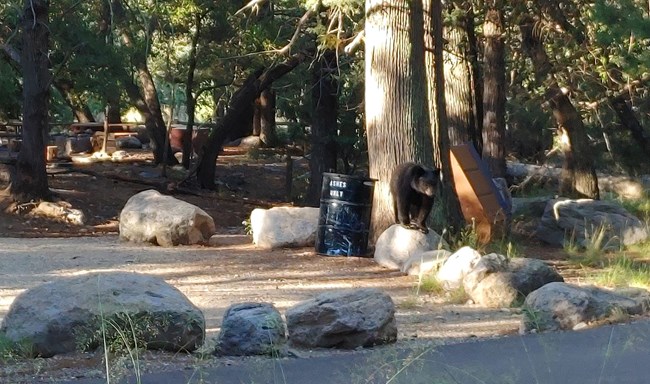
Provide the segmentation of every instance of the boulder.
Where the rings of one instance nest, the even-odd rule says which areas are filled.
[[[572,239],[578,246],[585,247],[598,241],[602,249],[619,249],[623,245],[629,245],[644,241],[648,238],[648,233],[645,225],[638,218],[631,214],[616,202],[586,199],[572,200],[563,198],[554,200],[548,202],[541,220],[536,232],[538,238],[550,244],[561,246]]]
[[[462,284],[465,290],[468,294],[476,289],[480,282],[490,274],[506,271],[508,267],[509,261],[505,256],[493,253],[487,255],[481,256],[471,269],[462,277]]]
[[[384,231],[379,237],[375,245],[374,260],[379,264],[387,268],[404,270],[406,264],[411,258],[424,252],[449,248],[447,244],[441,236],[431,230],[426,235],[417,230],[405,228],[398,224],[394,224]]]
[[[258,355],[276,355],[286,342],[286,336],[285,324],[279,311],[270,303],[241,303],[231,305],[225,312],[214,354],[219,355],[239,356]]]
[[[202,312],[189,301],[181,292],[158,277],[126,272],[94,273],[61,279],[31,288],[17,296],[3,320],[0,330],[9,341],[28,345],[35,355],[45,357],[81,350],[92,350],[100,346],[104,335],[112,342],[120,342],[119,332],[126,332],[130,337],[134,332],[139,342],[138,347],[176,351],[193,351],[203,343],[205,336],[205,321]]]
[[[319,213],[319,209],[310,207],[276,207],[269,209],[254,209],[251,214],[250,218],[253,237],[253,243],[262,248],[267,249],[272,249],[282,247],[291,247],[314,246],[316,237]]]
[[[77,135],[74,137],[70,137],[66,138],[65,145],[65,150],[63,153],[67,155],[75,153],[87,153],[92,152],[93,149],[90,135]]]
[[[444,250],[440,250],[428,251],[413,255],[405,262],[401,270],[409,275],[416,275],[426,274],[432,271],[440,269],[440,267],[452,253],[450,251]]]
[[[294,345],[308,348],[317,347],[353,349],[359,347],[367,347],[395,342],[397,337],[397,331],[394,304],[390,296],[377,289],[369,288],[322,293],[314,298],[297,304],[286,311],[286,316],[290,342]]]
[[[553,199],[553,197],[547,196],[541,196],[537,197],[528,197],[512,198],[512,206],[513,216],[525,216],[530,217],[541,218],[549,201]]]
[[[447,258],[447,259],[437,273],[436,277],[441,283],[446,290],[454,290],[463,286],[463,280],[467,274],[471,271],[481,258],[480,253],[468,246],[465,246],[460,249]]]
[[[207,242],[215,231],[215,225],[211,216],[201,209],[191,204],[170,196],[165,196],[154,190],[146,190],[131,197],[121,211],[119,219],[119,230],[121,239],[134,242],[144,242],[157,244],[163,246],[172,246],[182,244],[186,245]]]
[[[465,291],[476,304],[486,307],[499,308],[510,307],[522,302],[529,293],[551,282],[563,282],[563,278],[556,271],[541,260],[523,258],[507,259],[501,255],[491,254],[482,257],[475,267],[465,278],[463,282]]]
[[[248,137],[243,137],[239,143],[238,146],[248,148],[259,148],[261,145],[261,138],[258,136],[246,136]]]
[[[137,137],[133,136],[125,136],[127,137],[123,137],[117,138],[115,140],[115,144],[118,149],[141,149],[143,144],[142,143]]]
[[[582,287],[559,282],[547,284],[529,294],[524,303],[524,317],[520,328],[520,332],[528,332],[534,329],[539,331],[552,330],[570,330],[579,324],[602,320],[610,316],[615,309],[626,314],[633,315],[648,312],[648,295],[631,297],[596,287]]]

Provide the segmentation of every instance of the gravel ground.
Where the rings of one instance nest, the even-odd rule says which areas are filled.
[[[165,248],[124,243],[115,236],[63,238],[0,238],[0,320],[4,317],[15,297],[26,289],[65,276],[104,271],[131,271],[159,276],[181,291],[205,313],[207,332],[205,351],[209,352],[218,333],[224,311],[230,304],[246,301],[272,302],[281,312],[296,303],[328,290],[359,287],[376,287],[388,292],[396,303],[399,338],[398,345],[406,343],[444,344],[495,337],[516,333],[521,316],[520,309],[486,309],[470,304],[450,304],[443,298],[423,293],[416,293],[417,278],[378,266],[372,259],[318,256],[309,248],[267,251],[255,248],[246,235],[221,234],[218,247],[188,246]],[[89,353],[32,360],[11,359],[0,366],[0,383],[49,382],[87,377],[102,377],[104,373],[101,353]],[[224,359],[199,359],[195,356],[171,355],[160,352],[152,352],[141,358],[144,370],[185,369],[203,364],[222,364]],[[336,351],[298,351],[304,357],[335,352]]]

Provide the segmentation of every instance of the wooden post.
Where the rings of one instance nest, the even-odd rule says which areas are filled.
[[[293,162],[290,154],[287,148],[286,155],[286,165],[285,184],[286,200],[290,203],[292,200],[292,191],[293,169]]]
[[[106,152],[108,139],[109,131],[108,116],[109,110],[109,106],[107,105],[105,109],[104,124],[104,136],[102,146],[101,153],[105,154]]]

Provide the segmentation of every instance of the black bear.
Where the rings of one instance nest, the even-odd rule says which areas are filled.
[[[390,189],[392,196],[396,222],[407,228],[420,230],[423,233],[429,233],[425,223],[433,205],[435,196],[439,181],[440,173],[440,169],[428,167],[411,162],[407,162],[397,166],[393,172],[390,182]]]

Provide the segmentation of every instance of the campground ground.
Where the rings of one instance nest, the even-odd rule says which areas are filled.
[[[183,246],[170,248],[124,243],[118,239],[118,216],[127,199],[137,192],[151,188],[174,190],[174,184],[159,176],[160,168],[152,167],[145,153],[136,155],[128,162],[65,166],[51,169],[50,185],[58,196],[86,214],[88,225],[78,226],[45,218],[0,212],[0,319],[4,316],[16,296],[26,289],[57,278],[82,273],[119,270],[153,274],[161,277],[179,289],[205,313],[207,330],[206,345],[200,354],[190,355],[148,351],[138,360],[144,371],[201,370],[216,364],[229,364],[230,358],[214,358],[209,353],[217,336],[224,311],[230,304],[247,301],[272,302],[281,312],[296,303],[328,290],[358,287],[377,287],[390,294],[397,306],[398,338],[397,347],[431,346],[494,338],[517,334],[522,311],[517,308],[486,309],[463,301],[418,290],[418,278],[381,267],[368,258],[327,257],[316,255],[313,248],[283,249],[268,251],[255,248],[242,223],[254,208],[286,204],[284,163],[277,158],[252,159],[246,155],[222,155],[217,168],[220,191],[213,193],[174,193],[175,197],[199,206],[213,217],[217,226],[218,246]],[[0,383],[56,382],[75,379],[104,377],[106,373],[102,351],[90,353],[66,355],[47,359],[4,359],[0,365]],[[562,249],[551,249],[520,233],[517,240],[519,256],[546,259],[570,282],[580,282],[585,272],[566,263],[567,256]],[[133,371],[124,357],[115,356],[110,362],[111,375],[119,376]],[[329,350],[295,351],[300,358],[343,353]],[[303,160],[296,160],[294,178],[299,181],[306,170]]]

